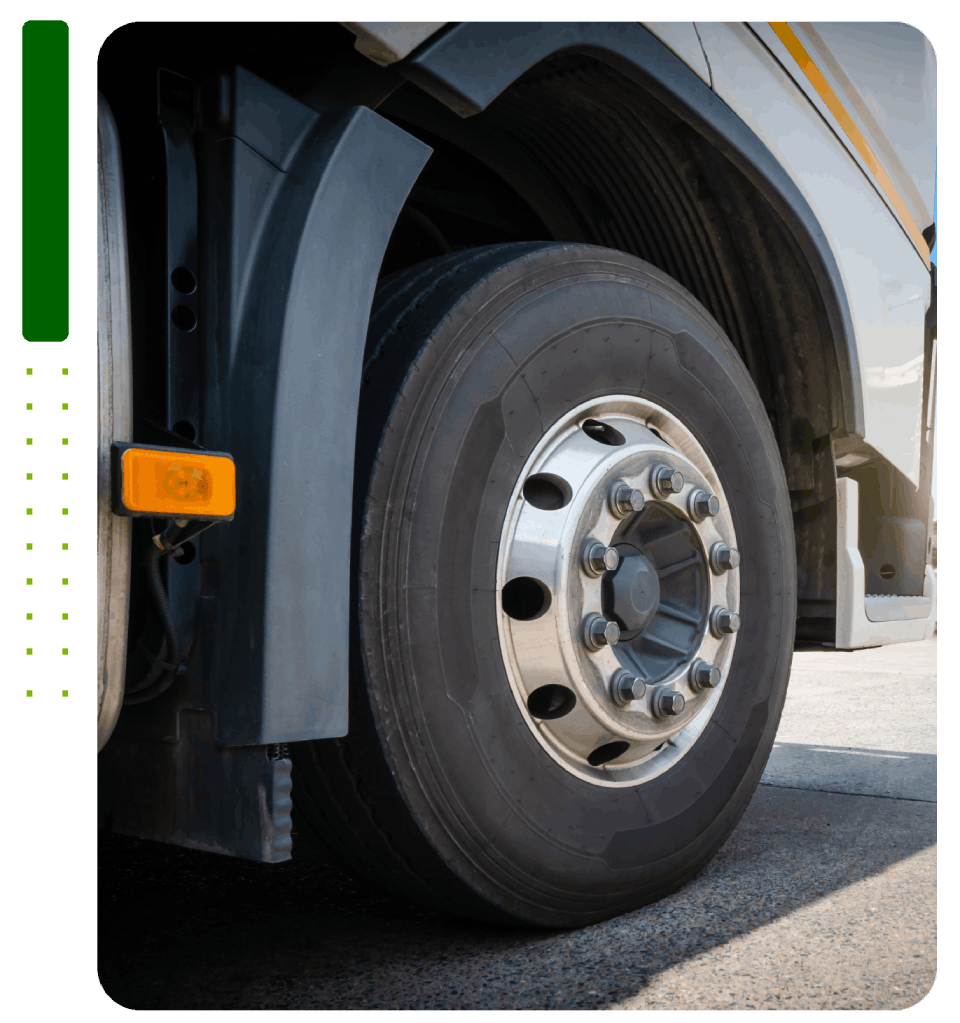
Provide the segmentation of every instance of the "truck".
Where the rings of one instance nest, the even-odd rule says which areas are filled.
[[[775,739],[796,643],[850,650],[931,637],[936,625],[932,487],[936,360],[935,55],[923,33],[903,23],[139,23],[118,28],[101,47],[98,70],[99,642],[99,825],[116,833],[275,864],[319,844],[363,877],[426,904],[478,920],[557,927],[586,925],[652,902],[682,886],[716,854],[750,803]]]

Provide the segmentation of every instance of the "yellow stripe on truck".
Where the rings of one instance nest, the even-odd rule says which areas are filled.
[[[825,104],[836,119],[854,147],[874,176],[882,191],[899,216],[908,234],[928,268],[930,266],[929,251],[921,230],[908,210],[895,185],[873,152],[862,134],[829,84],[792,29],[784,22],[769,22],[770,26],[798,64]]]

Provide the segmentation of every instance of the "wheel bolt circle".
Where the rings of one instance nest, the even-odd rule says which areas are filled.
[[[711,549],[710,554],[710,563],[715,573],[720,574],[726,571],[737,568],[740,563],[740,553],[736,548],[732,548],[723,543],[715,543]]]
[[[670,494],[679,493],[683,487],[683,477],[679,470],[676,470],[664,465],[656,466],[652,473],[655,488],[664,498]]]
[[[616,699],[621,702],[630,702],[638,700],[644,696],[646,691],[646,685],[643,679],[636,676],[624,669],[620,669],[614,676],[611,683],[611,688]]]
[[[614,483],[610,491],[610,508],[616,516],[622,518],[642,510],[645,500],[642,492],[631,487],[620,479]]]
[[[601,614],[591,614],[586,617],[583,624],[583,636],[585,644],[589,649],[596,651],[606,645],[613,645],[618,642],[620,635],[620,629],[616,622],[605,619]]]
[[[674,690],[665,689],[660,691],[657,696],[656,704],[656,708],[660,716],[675,716],[681,713],[685,704],[685,700],[682,694]]]
[[[719,685],[721,677],[720,669],[714,665],[702,660],[695,660],[691,666],[690,673],[691,686],[697,689],[714,688]]]
[[[736,633],[740,629],[741,621],[739,614],[721,606],[715,606],[712,611],[710,617],[711,630],[718,638]]]
[[[706,518],[716,516],[720,510],[720,503],[718,497],[701,489],[697,489],[691,492],[688,509],[691,517],[696,521],[702,521]]]

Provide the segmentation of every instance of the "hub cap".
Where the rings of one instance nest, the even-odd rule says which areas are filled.
[[[698,442],[679,420],[655,404],[630,396],[611,396],[581,405],[552,426],[526,462],[508,506],[499,547],[497,582],[500,645],[513,694],[530,729],[549,754],[568,771],[597,785],[634,786],[661,773],[687,752],[708,723],[725,685],[738,634],[717,625],[739,617],[739,555],[729,508],[716,473]],[[718,545],[735,553],[717,562]]]

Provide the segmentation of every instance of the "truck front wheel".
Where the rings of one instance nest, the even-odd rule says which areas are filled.
[[[704,866],[731,833],[755,790],[775,736],[787,687],[795,624],[795,557],[788,491],[775,440],[756,388],[723,330],[686,290],[652,266],[620,252],[583,245],[522,242],[451,254],[387,278],[378,290],[363,372],[356,467],[352,669],[349,736],[295,746],[295,804],[326,842],[355,868],[419,901],[476,918],[557,926],[585,925],[641,906],[676,890]]]

